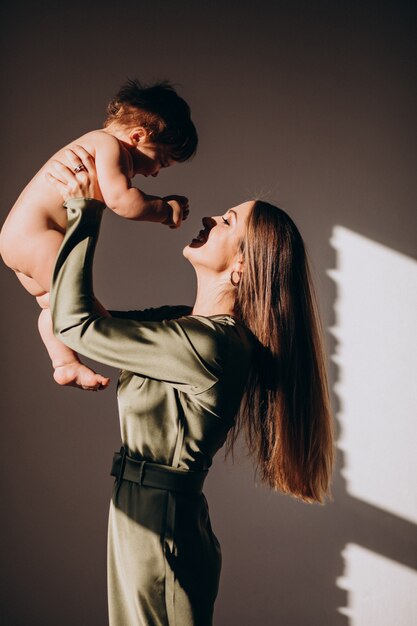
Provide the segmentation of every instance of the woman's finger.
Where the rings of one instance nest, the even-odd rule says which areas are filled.
[[[64,152],[66,160],[67,160],[69,167],[74,174],[76,174],[81,171],[84,171],[86,168],[83,163],[79,156],[71,149],[66,149]]]
[[[76,173],[77,180],[79,181],[85,195],[89,197],[103,201],[103,197],[98,182],[94,158],[84,147],[76,144],[71,149],[71,162],[74,166],[74,169],[78,169],[80,165],[82,165],[82,169]]]
[[[68,188],[67,184],[63,182],[59,179],[52,175],[51,173],[47,172],[45,175],[47,181],[49,185],[53,188],[62,196],[64,200],[68,197]]]
[[[61,174],[57,171],[55,171],[55,167],[53,172],[50,168],[48,172],[47,170],[47,175],[51,177],[52,179],[57,180],[63,184],[67,186],[68,182],[65,177],[65,176]]]
[[[76,146],[76,151],[69,149],[65,149],[65,156],[67,165],[56,159],[52,160],[47,168],[47,173],[52,177],[48,178],[48,182],[57,189],[64,199],[85,197],[94,198],[100,201],[104,201],[98,184],[94,161],[89,153],[80,146]],[[60,182],[60,185],[50,179]]]
[[[61,181],[68,184],[73,184],[76,179],[76,175],[72,172],[70,168],[58,161],[54,160],[50,162],[54,171],[50,171],[51,174],[58,177]]]
[[[94,159],[92,156],[83,146],[76,144],[72,150],[78,158],[81,163],[82,163],[89,174],[95,174],[95,164]]]
[[[52,176],[60,180],[64,184],[68,185],[71,180],[75,178],[69,168],[58,161],[51,161],[50,165],[47,170]]]
[[[86,187],[83,181],[85,181],[88,177],[86,172],[82,172],[85,175],[83,180],[80,180],[84,177],[79,177],[68,168],[58,161],[54,161],[52,164],[57,176],[61,182],[65,184],[67,189],[68,195],[72,195],[72,197],[82,197],[87,194],[85,193]],[[54,175],[54,172],[50,172],[50,173]],[[87,181],[87,188],[88,186],[88,179]]]

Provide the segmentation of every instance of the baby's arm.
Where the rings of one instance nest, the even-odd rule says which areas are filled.
[[[111,141],[101,141],[97,147],[95,161],[100,188],[106,205],[119,215],[128,219],[145,221],[164,222],[172,213],[172,207],[162,198],[146,194],[137,188],[131,186],[130,179],[121,171],[121,153],[118,141],[114,138],[107,137]]]

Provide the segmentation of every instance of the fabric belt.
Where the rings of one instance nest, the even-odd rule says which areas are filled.
[[[201,493],[204,481],[208,473],[208,470],[195,471],[191,470],[181,470],[169,466],[136,459],[127,455],[126,450],[123,446],[120,451],[114,454],[111,475],[116,477],[118,485],[123,480],[127,480],[142,485],[165,490],[189,493]]]

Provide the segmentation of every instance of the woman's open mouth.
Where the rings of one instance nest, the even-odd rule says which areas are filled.
[[[199,234],[194,239],[193,237],[192,242],[204,244],[207,241],[209,232],[207,229],[202,229],[204,230],[200,230]]]

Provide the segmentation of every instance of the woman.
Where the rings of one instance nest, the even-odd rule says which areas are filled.
[[[323,502],[329,490],[333,454],[331,421],[321,339],[302,238],[291,219],[282,210],[260,201],[245,202],[222,215],[203,219],[204,230],[182,252],[197,271],[198,289],[194,307],[168,306],[136,312],[106,312],[94,298],[91,275],[94,252],[103,208],[92,159],[84,150],[69,155],[70,168],[57,163],[49,180],[65,199],[68,216],[67,232],[56,262],[52,287],[52,310],[55,332],[69,347],[95,360],[123,369],[117,386],[123,447],[114,460],[112,471],[116,478],[109,514],[108,561],[109,616],[111,626],[204,626],[212,624],[213,608],[218,589],[221,561],[220,545],[212,531],[202,485],[215,453],[226,442],[230,450],[239,428],[243,425],[263,483],[308,502]]]

